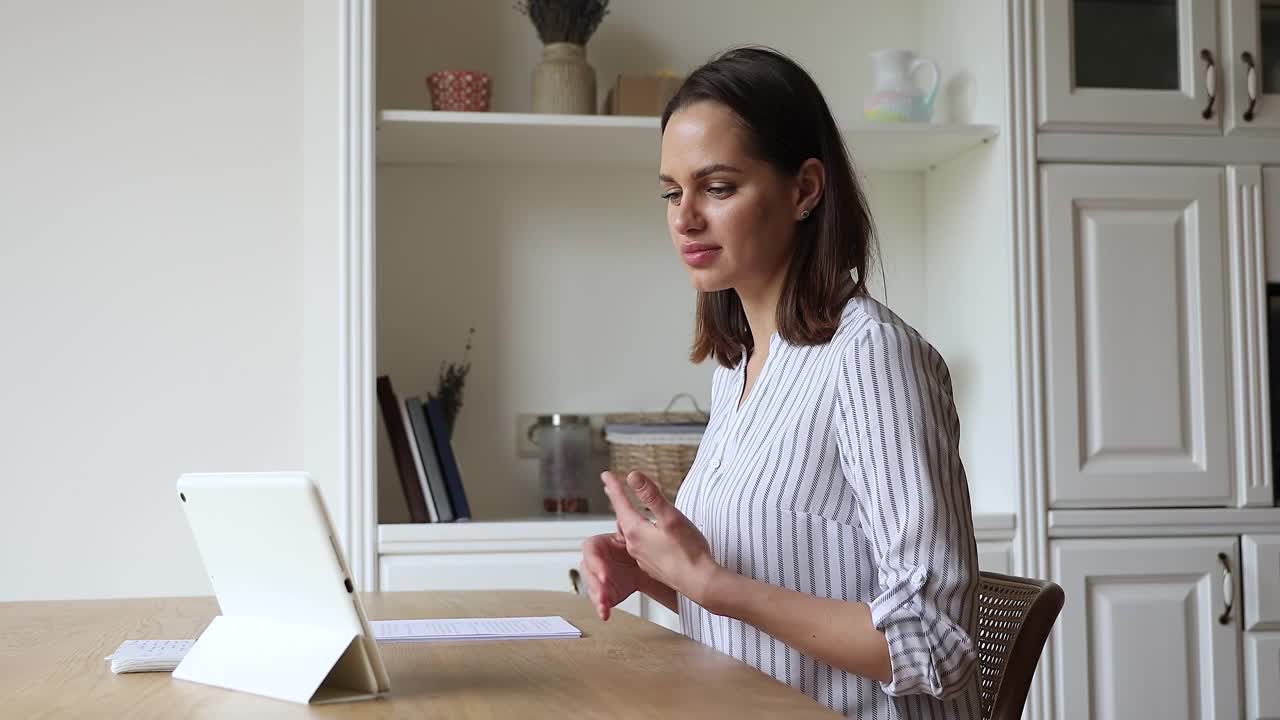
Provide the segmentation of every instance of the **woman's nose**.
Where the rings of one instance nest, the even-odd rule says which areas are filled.
[[[685,202],[675,207],[672,223],[673,227],[679,234],[686,235],[697,232],[702,229],[703,222],[695,204],[691,202]]]

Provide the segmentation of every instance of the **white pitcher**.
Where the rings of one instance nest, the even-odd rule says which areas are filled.
[[[903,49],[882,49],[871,53],[874,83],[872,93],[864,99],[864,113],[867,119],[879,122],[927,122],[931,119],[934,101],[940,82],[940,74],[937,64],[932,60],[918,57],[914,51]],[[928,90],[922,93],[913,80],[913,73],[923,65],[932,69],[933,77]]]

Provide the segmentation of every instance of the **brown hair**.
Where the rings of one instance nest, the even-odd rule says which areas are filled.
[[[749,153],[765,161],[783,175],[795,175],[808,157],[822,161],[826,173],[821,197],[810,218],[800,222],[775,319],[780,337],[795,346],[828,343],[837,330],[844,301],[866,292],[865,280],[874,252],[874,227],[863,192],[858,184],[840,132],[823,95],[809,74],[794,61],[772,48],[755,46],[730,49],[693,71],[667,105],[660,121],[663,132],[672,114],[689,104],[704,101],[719,102],[735,114]],[[698,293],[695,335],[689,358],[697,364],[710,356],[726,367],[733,367],[741,360],[743,346],[749,352],[755,345],[739,297],[733,288],[720,291]]]

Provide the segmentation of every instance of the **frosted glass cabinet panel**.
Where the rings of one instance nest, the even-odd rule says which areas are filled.
[[[1174,0],[1072,0],[1073,22],[1072,55],[1076,88],[1106,88],[1110,89],[1176,91],[1180,89],[1178,1]]]

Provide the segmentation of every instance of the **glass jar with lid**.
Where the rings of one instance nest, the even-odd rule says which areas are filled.
[[[557,414],[539,415],[536,422],[529,430],[529,438],[539,449],[539,478],[542,491],[544,511],[557,514],[568,513],[584,513],[589,510],[585,489],[591,454],[591,424],[586,415]]]

